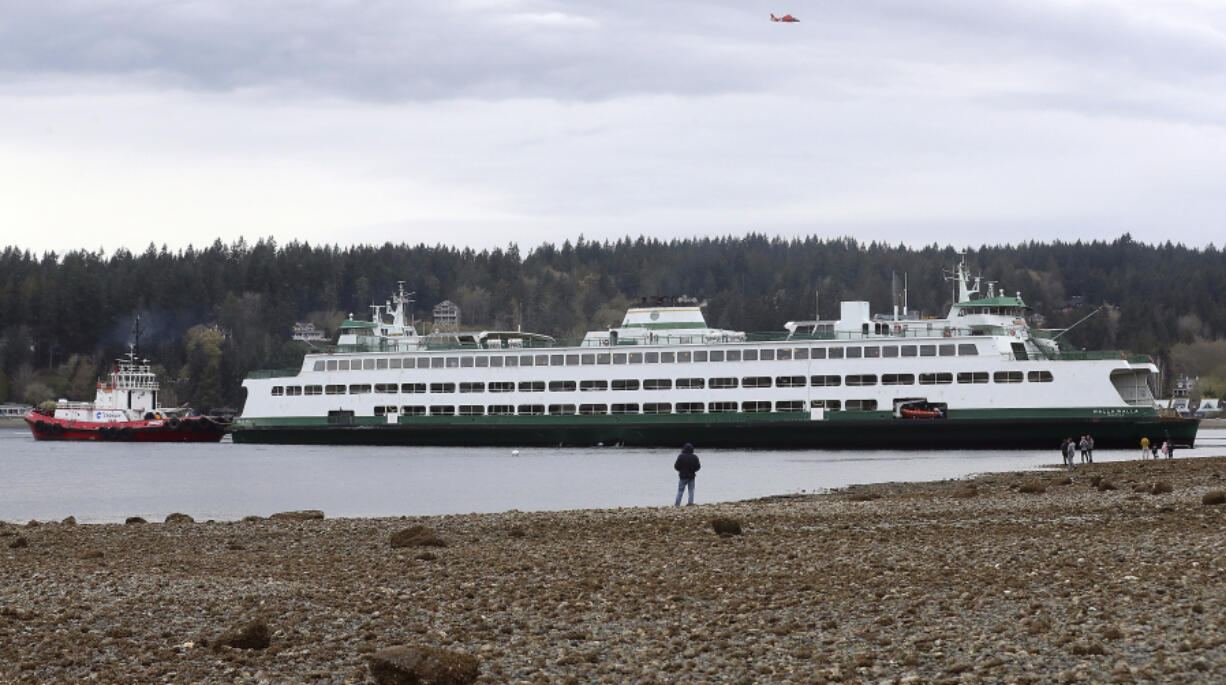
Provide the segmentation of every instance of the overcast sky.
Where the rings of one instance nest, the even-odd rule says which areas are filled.
[[[645,235],[663,238],[711,235],[848,236],[891,243],[977,245],[1035,240],[1112,238],[1129,231],[1137,240],[1221,245],[1226,226],[1226,6],[1221,0],[964,0],[616,1],[463,0],[443,2],[328,0],[311,2],[0,0],[0,244],[48,250],[197,245],[262,237],[336,244],[402,242],[490,247]],[[796,15],[801,23],[772,23],[769,13]]]

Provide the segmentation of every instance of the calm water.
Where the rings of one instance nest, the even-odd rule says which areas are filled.
[[[567,449],[521,449],[517,457],[505,448],[421,448],[234,445],[230,443],[167,445],[104,443],[35,442],[25,429],[0,429],[0,520],[21,523],[31,519],[58,520],[72,514],[81,522],[115,522],[135,514],[156,521],[177,510],[199,519],[235,520],[250,514],[264,515],[291,509],[321,509],[330,517],[377,516],[670,505],[675,492],[674,450],[615,448]],[[819,491],[857,483],[945,479],[983,472],[1025,469],[1059,462],[1057,450],[908,452],[711,450],[697,446],[703,465],[697,483],[697,502],[731,501],[769,495]],[[1178,450],[1177,458],[1226,455],[1226,429],[1201,429],[1196,450]],[[1136,451],[1097,451],[1096,462],[1133,459]]]

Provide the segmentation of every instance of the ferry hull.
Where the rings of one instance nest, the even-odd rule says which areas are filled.
[[[25,421],[35,439],[43,440],[97,441],[120,442],[219,442],[226,432],[226,425],[202,416],[180,420],[150,420],[127,422],[93,422],[71,421],[34,413],[25,416]]]
[[[1142,437],[1155,441],[1170,440],[1178,446],[1194,446],[1198,421],[1157,418],[903,419],[820,421],[798,420],[710,420],[710,415],[694,421],[522,422],[491,423],[457,417],[451,421],[348,425],[249,425],[233,429],[235,443],[438,446],[573,447],[593,446],[676,447],[687,442],[710,448],[789,449],[993,449],[1058,449],[1063,438],[1093,435],[1096,449],[1138,448]]]

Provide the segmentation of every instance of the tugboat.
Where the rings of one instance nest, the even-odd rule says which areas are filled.
[[[218,418],[198,415],[186,408],[166,408],[157,406],[159,383],[147,360],[138,360],[132,349],[122,358],[115,361],[108,379],[98,381],[94,402],[71,402],[62,398],[52,407],[35,409],[25,415],[24,419],[36,440],[85,440],[151,442],[218,442],[226,432],[227,422]]]

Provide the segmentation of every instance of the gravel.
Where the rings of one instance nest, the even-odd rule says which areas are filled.
[[[1202,682],[1226,670],[1226,569],[1222,541],[1226,507],[1201,504],[1205,494],[1225,489],[1226,458],[1094,464],[1076,470],[987,475],[962,481],[858,486],[822,495],[786,496],[728,505],[371,519],[319,519],[314,512],[233,522],[0,526],[0,683],[145,682],[369,683],[371,655],[390,648],[438,649],[478,659],[477,683],[780,682]],[[445,547],[392,547],[392,536],[416,525],[447,542]],[[236,631],[267,632],[266,648],[228,647]],[[718,536],[712,521],[735,520],[742,534]]]

